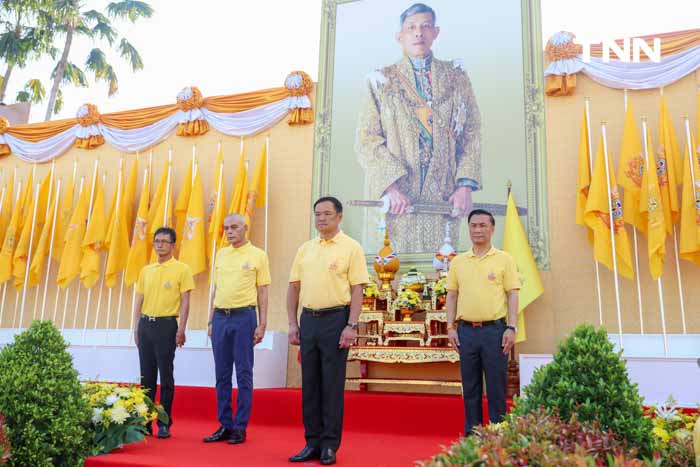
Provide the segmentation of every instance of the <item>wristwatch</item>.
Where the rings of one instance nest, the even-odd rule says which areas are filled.
[[[517,334],[517,328],[516,326],[508,325],[507,324],[506,329],[514,330],[512,331]]]
[[[347,323],[346,327],[350,328],[356,331],[358,330],[359,326],[357,323]]]

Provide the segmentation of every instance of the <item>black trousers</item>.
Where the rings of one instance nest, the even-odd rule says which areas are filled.
[[[157,377],[160,373],[161,390],[160,395],[160,402],[170,419],[168,426],[172,424],[172,407],[175,386],[173,373],[176,344],[176,336],[178,325],[176,318],[161,318],[152,321],[142,317],[139,322],[138,329],[138,346],[140,366],[141,384],[147,391],[147,395],[155,402],[155,397],[157,385]],[[164,424],[159,421],[159,426]]]
[[[491,422],[496,423],[500,422],[506,413],[507,368],[508,356],[503,354],[502,347],[502,336],[506,329],[505,321],[477,328],[460,324],[458,329],[460,362],[464,405],[466,414],[465,429],[465,435],[470,433],[476,425],[481,425],[483,420],[482,400],[483,396],[483,374],[486,378],[486,383],[489,418]]]
[[[348,321],[349,310],[315,316],[303,311],[300,320],[300,344],[302,375],[302,408],[306,442],[309,447],[339,449],[342,431],[344,401],[344,392],[348,349],[339,349],[340,336]]]

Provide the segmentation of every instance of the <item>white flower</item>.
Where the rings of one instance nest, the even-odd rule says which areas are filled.
[[[134,408],[136,412],[139,416],[144,417],[148,414],[148,405],[142,402],[135,405]]]
[[[103,410],[105,409],[99,408],[93,408],[93,413],[91,418],[92,424],[97,425],[102,422],[103,416]]]
[[[111,394],[105,398],[105,405],[110,406],[114,405],[117,401],[119,398],[119,397],[113,394]]]
[[[111,412],[111,417],[112,421],[118,424],[123,424],[126,419],[130,417],[130,415],[126,409],[123,405],[118,405],[113,408]]]

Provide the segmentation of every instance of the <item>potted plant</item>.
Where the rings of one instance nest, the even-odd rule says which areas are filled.
[[[363,289],[362,311],[370,311],[376,309],[376,301],[379,296],[379,290],[377,285],[375,281],[371,280]]]
[[[440,310],[444,309],[446,303],[447,289],[447,282],[446,278],[442,278],[436,282],[433,291],[435,295],[436,299],[436,310]]]
[[[403,321],[411,321],[411,317],[416,311],[421,302],[421,298],[418,293],[410,289],[403,289],[393,303],[393,309],[399,309]]]

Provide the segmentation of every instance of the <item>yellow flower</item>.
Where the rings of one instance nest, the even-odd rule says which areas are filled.
[[[143,402],[135,405],[134,408],[135,409],[137,414],[142,417],[146,417],[148,414],[148,406],[144,403]]]
[[[658,426],[653,428],[653,434],[658,438],[665,444],[669,441],[670,437],[669,433],[664,429]]]
[[[110,417],[111,417],[111,420],[118,424],[123,424],[130,415],[123,405],[114,405],[116,406],[112,409]]]

